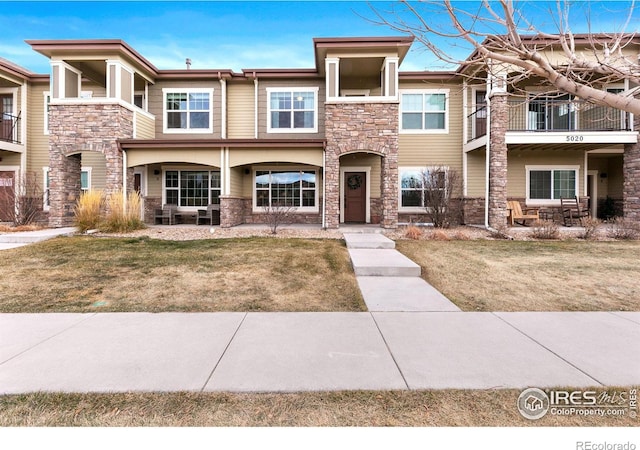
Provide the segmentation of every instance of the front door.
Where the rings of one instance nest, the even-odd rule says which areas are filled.
[[[13,141],[13,94],[0,94],[0,140],[4,140]]]
[[[344,172],[344,219],[345,223],[365,223],[366,219],[366,172]]]
[[[15,208],[15,199],[14,195],[15,191],[15,172],[11,171],[0,171],[0,222],[7,221],[12,221],[14,216],[9,208]]]

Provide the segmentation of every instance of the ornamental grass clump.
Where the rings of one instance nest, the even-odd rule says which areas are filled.
[[[104,193],[100,190],[90,190],[82,193],[80,196],[74,209],[74,213],[75,217],[74,222],[75,226],[82,232],[98,228],[101,221],[101,212],[104,202]]]
[[[106,216],[100,227],[101,231],[110,232],[127,232],[145,228],[145,224],[140,218],[141,199],[138,192],[130,192],[126,197],[126,206],[125,203],[125,194],[120,190],[111,194],[108,199],[108,207]]]

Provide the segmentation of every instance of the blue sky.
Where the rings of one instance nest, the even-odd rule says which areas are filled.
[[[21,1],[17,2],[0,2],[0,55],[37,73],[49,73],[48,59],[33,52],[24,39],[51,39],[112,38],[123,39],[160,69],[184,68],[185,57],[191,58],[193,69],[208,68],[240,70],[244,68],[314,68],[312,38],[317,37],[370,36],[399,35],[391,29],[373,24],[360,16],[374,18],[369,5],[362,1],[213,1],[191,2],[186,1],[92,2]],[[577,2],[573,9],[577,19],[575,31],[585,31],[584,10],[589,5],[594,28],[611,29],[619,26],[623,16],[621,4],[616,2]],[[446,67],[415,44],[402,66],[401,70],[438,70]],[[549,2],[535,2],[527,7],[534,22],[542,28],[554,27],[548,11]],[[392,2],[372,1],[371,5],[380,10],[386,10]],[[474,1],[461,2],[464,8],[476,8],[478,3]],[[636,32],[640,18],[632,24]],[[430,17],[430,21],[438,21],[438,17]],[[468,51],[462,50],[463,57]]]

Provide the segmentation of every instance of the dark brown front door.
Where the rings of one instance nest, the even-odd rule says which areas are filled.
[[[347,223],[365,223],[366,217],[366,172],[344,172],[344,221]]]
[[[15,208],[15,199],[14,195],[15,191],[15,172],[11,171],[0,171],[0,221],[11,221],[13,216],[9,208]]]

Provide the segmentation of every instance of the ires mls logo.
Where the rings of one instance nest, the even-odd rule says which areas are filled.
[[[557,389],[553,390],[548,389],[544,391],[537,388],[528,388],[523,391],[518,398],[517,405],[520,414],[527,419],[534,420],[540,419],[548,413],[557,416],[567,416],[571,415],[586,416],[597,416],[601,417],[610,416],[623,416],[628,415],[632,418],[637,417],[637,390],[632,388],[628,391],[622,390],[566,390]]]

